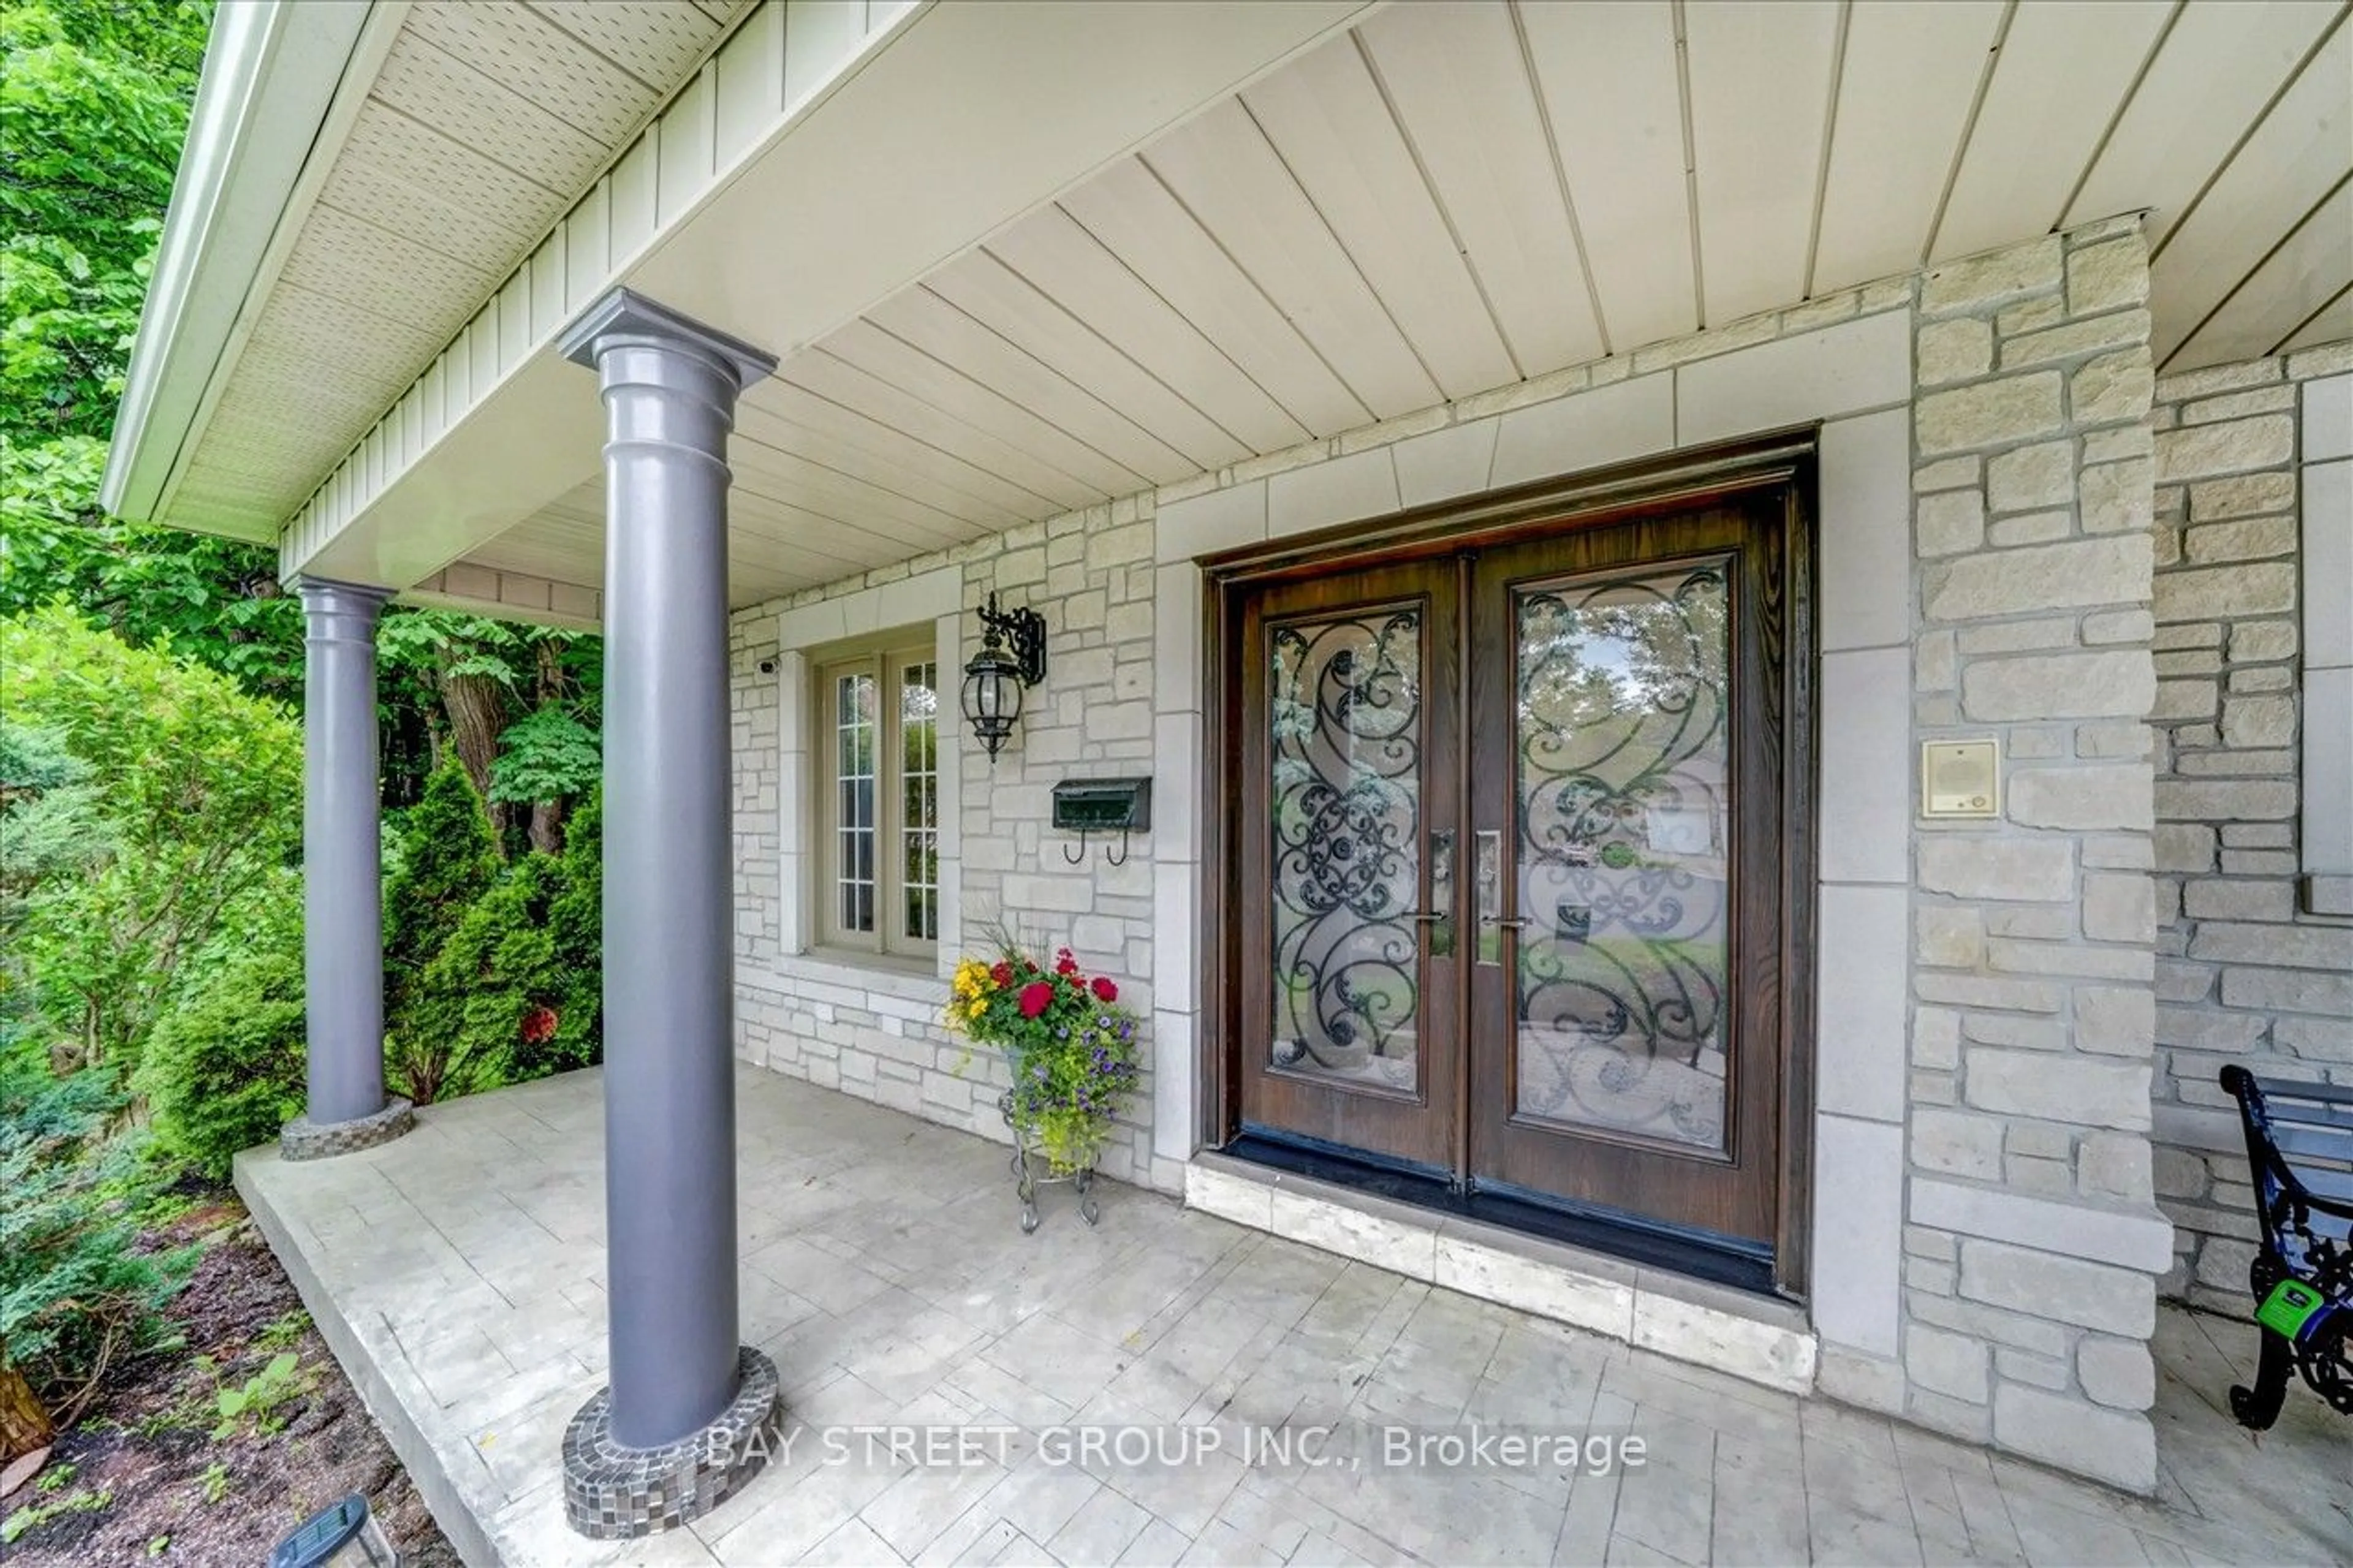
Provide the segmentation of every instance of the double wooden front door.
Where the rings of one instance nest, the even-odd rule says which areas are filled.
[[[1437,547],[1354,568],[1343,558],[1237,590],[1229,622],[1238,680],[1233,1067],[1240,1129],[1351,1152],[1471,1191],[1494,1191],[1769,1251],[1779,1216],[1784,1062],[1786,496],[1769,491],[1455,552]]]

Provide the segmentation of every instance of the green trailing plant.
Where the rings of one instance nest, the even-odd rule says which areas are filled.
[[[200,1479],[201,1497],[207,1506],[216,1505],[228,1494],[230,1488],[230,1473],[225,1462],[214,1461],[203,1473]]]

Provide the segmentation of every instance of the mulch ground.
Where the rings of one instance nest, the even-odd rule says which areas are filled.
[[[13,1568],[151,1562],[259,1568],[281,1537],[311,1514],[358,1491],[409,1568],[456,1568],[459,1562],[309,1319],[291,1283],[233,1194],[213,1190],[166,1230],[148,1239],[161,1248],[200,1243],[202,1258],[188,1284],[167,1309],[185,1344],[126,1362],[110,1373],[107,1387],[54,1447],[43,1473],[0,1501],[0,1518],[32,1506],[53,1513],[0,1551]],[[229,1436],[215,1439],[219,1389],[246,1387],[279,1354],[289,1350],[299,1358],[284,1395],[259,1420],[248,1417]]]

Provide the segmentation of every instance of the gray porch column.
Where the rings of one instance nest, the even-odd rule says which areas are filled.
[[[604,752],[604,1018],[610,1383],[575,1418],[565,1447],[567,1516],[581,1532],[607,1539],[669,1528],[710,1510],[764,1462],[778,1415],[776,1373],[763,1355],[739,1345],[733,1027],[733,900],[727,579],[727,441],[740,389],[771,372],[775,359],[623,290],[615,290],[566,331],[561,351],[598,372],[607,413]]]
[[[384,1142],[407,1131],[412,1120],[408,1102],[385,1093],[375,627],[390,589],[305,577],[296,586],[306,613],[304,862],[304,923],[307,1039],[307,1108],[281,1134],[281,1151],[288,1159],[319,1158]]]

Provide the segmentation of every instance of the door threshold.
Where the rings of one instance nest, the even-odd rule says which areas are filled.
[[[1314,1175],[1211,1151],[1197,1154],[1186,1169],[1187,1206],[1436,1286],[1585,1329],[1654,1352],[1795,1394],[1812,1392],[1819,1344],[1804,1310],[1794,1304],[1501,1225],[1476,1215],[1408,1203]]]
[[[1246,1128],[1222,1152],[1246,1162],[1323,1181],[1408,1205],[1567,1245],[1573,1248],[1770,1298],[1775,1296],[1771,1249],[1715,1234],[1569,1205],[1498,1187],[1463,1193],[1450,1184],[1444,1173],[1380,1159],[1308,1140],[1262,1133]]]

